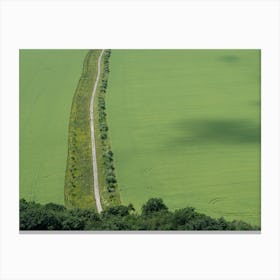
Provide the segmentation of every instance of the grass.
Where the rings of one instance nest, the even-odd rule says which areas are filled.
[[[82,75],[79,81],[73,100],[70,117],[69,128],[69,143],[67,165],[65,179],[65,203],[67,207],[92,208],[96,208],[94,197],[94,187],[91,146],[90,125],[90,105],[93,88],[97,75],[97,71],[98,59],[100,55],[100,50],[90,50],[85,59]],[[105,179],[105,173],[106,169],[103,160],[103,152],[110,148],[110,142],[109,138],[103,141],[100,137],[99,123],[100,117],[98,108],[99,98],[105,99],[106,94],[101,89],[102,81],[108,80],[108,74],[104,70],[104,54],[101,65],[101,73],[95,97],[94,106],[94,121],[96,148],[98,171],[98,177],[101,201],[104,210],[108,206],[118,205],[120,202],[117,187],[115,192],[109,194]],[[107,121],[103,119],[102,122]]]
[[[110,71],[107,99],[108,122],[112,147],[115,157],[115,162],[119,188],[123,204],[132,203],[138,210],[143,202],[152,197],[162,197],[172,210],[192,205],[200,212],[216,217],[224,216],[227,220],[240,219],[255,225],[260,225],[260,51],[254,50],[113,50],[110,60]]]
[[[20,50],[20,197],[29,200],[34,200],[41,203],[56,202],[54,203],[64,204],[64,184],[67,153],[68,122],[72,99],[80,76],[84,58],[88,50]]]
[[[69,132],[68,155],[66,172],[65,177],[65,205],[68,207],[74,207],[87,208],[96,207],[94,197],[93,174],[91,143],[90,120],[90,105],[93,88],[97,74],[97,63],[100,52],[99,50],[90,50],[85,59],[82,74],[77,87],[73,100],[70,117],[69,126]]]

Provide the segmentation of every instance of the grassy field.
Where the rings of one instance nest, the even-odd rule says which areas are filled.
[[[240,219],[260,226],[260,51],[252,50],[113,50],[110,60],[110,71],[107,99],[108,122],[112,147],[115,157],[116,171],[122,203],[126,204],[130,202],[138,208],[150,197],[162,197],[171,210],[191,205],[201,212],[215,217],[224,216],[227,220]]]
[[[34,200],[41,203],[53,202],[63,204],[64,202],[64,184],[67,153],[68,126],[72,99],[80,77],[84,59],[88,50],[21,50],[20,53],[20,197],[29,200]]]

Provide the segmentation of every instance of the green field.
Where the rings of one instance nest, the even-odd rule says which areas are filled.
[[[162,197],[167,205],[172,209],[193,206],[200,212],[216,217],[224,216],[227,220],[240,219],[260,226],[260,51],[256,50],[113,50],[110,60],[110,71],[107,98],[107,109],[111,143],[115,158],[116,171],[122,203],[131,203],[138,208],[150,197]]]
[[[84,59],[88,50],[21,50],[20,53],[20,197],[29,200],[33,200],[43,203],[51,202],[64,204],[64,182],[67,156],[68,134],[68,126],[72,99],[80,77]]]

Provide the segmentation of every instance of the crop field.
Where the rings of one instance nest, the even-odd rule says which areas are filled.
[[[152,197],[161,197],[171,210],[191,206],[203,213],[216,217],[222,216],[229,220],[238,219],[260,226],[260,74],[260,50],[113,50],[110,59],[110,71],[107,95],[107,104],[108,122],[112,149],[114,153],[116,172],[122,204],[132,203],[138,210],[144,201]]]
[[[64,204],[64,182],[67,156],[68,136],[68,126],[73,96],[79,80],[87,50],[21,50],[20,53],[20,197],[42,203],[52,202],[57,203]]]

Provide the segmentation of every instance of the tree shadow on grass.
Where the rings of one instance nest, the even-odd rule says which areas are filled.
[[[191,120],[180,122],[173,124],[173,128],[181,129],[181,136],[176,138],[172,138],[172,143],[181,145],[186,144],[186,145],[191,144],[205,144],[203,143],[212,144],[245,144],[260,143],[261,135],[260,124],[259,124],[245,120],[231,120],[212,119],[208,120]]]
[[[222,55],[224,56],[220,56],[219,59],[220,61],[228,63],[235,63],[239,61],[240,60],[239,56],[235,55]]]
[[[260,108],[261,108],[261,102],[259,101],[254,101],[250,102],[251,107],[252,106],[256,106]]]

